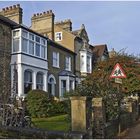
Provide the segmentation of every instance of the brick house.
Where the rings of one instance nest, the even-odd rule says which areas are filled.
[[[8,102],[7,98],[4,97],[9,97],[11,92],[10,93],[11,89],[11,74],[10,70],[11,56],[11,51],[12,31],[13,27],[17,25],[16,23],[0,15],[0,82],[1,80],[0,85],[0,94],[1,92],[0,102]]]
[[[5,16],[1,16],[0,21],[1,19],[3,23],[3,18],[9,21],[9,22],[11,26],[14,22],[14,25],[12,29],[10,27],[10,39],[9,46],[11,57],[9,60],[11,60],[11,86],[13,83],[13,71],[16,66],[17,71],[16,75],[17,79],[16,84],[17,82],[17,90],[18,96],[23,97],[25,97],[29,90],[34,89],[40,89],[45,91],[49,91],[49,93],[55,95],[53,96],[62,97],[64,93],[65,92],[75,88],[75,66],[74,62],[75,58],[75,53],[50,39],[47,37],[35,31],[30,29],[22,24],[22,9],[19,4],[17,5],[12,6],[4,8],[3,8],[0,14]],[[14,20],[15,22],[11,21]],[[7,17],[9,18],[4,18]]]
[[[19,25],[14,28],[12,39],[13,48],[15,44],[13,44],[15,40],[19,38],[19,53],[12,52],[12,60],[11,65],[13,66],[15,61],[21,61],[17,63],[22,63],[26,58],[26,66],[31,67],[29,66],[34,65],[34,70],[30,68],[27,75],[32,75],[33,78],[31,83],[27,81],[26,86],[27,84],[30,88],[35,89],[39,87],[36,82],[38,70],[35,70],[36,68],[39,69],[39,78],[43,77],[40,73],[45,74],[45,80],[43,84],[44,85],[42,89],[57,97],[62,97],[65,92],[75,88],[75,84],[77,85],[84,78],[93,71],[95,61],[97,62],[104,59],[108,58],[108,52],[107,45],[98,45],[94,46],[89,43],[89,38],[84,24],[81,25],[80,29],[76,30],[72,30],[72,23],[70,19],[58,22],[55,22],[55,17],[54,13],[50,10],[46,12],[34,14],[31,19],[31,25],[30,29],[22,24],[22,15],[23,11],[19,4],[4,8],[0,11],[0,15],[2,15],[14,21]],[[19,81],[18,90],[19,95],[25,94],[25,82],[21,82]],[[19,36],[14,36],[16,30],[19,30]],[[32,48],[34,48],[34,55],[31,51],[31,44],[33,45]],[[25,76],[19,75],[22,77],[18,79],[24,79]],[[23,68],[23,72],[19,71],[19,73],[25,73]],[[25,48],[24,52],[23,53],[22,48]],[[40,52],[36,52],[37,49]],[[44,50],[44,54],[41,52]],[[43,69],[46,71],[41,71]]]
[[[76,78],[76,82],[79,83],[83,77],[92,72],[92,49],[89,48],[93,45],[91,45],[89,44],[89,40],[88,35],[86,31],[85,26],[82,24],[81,28],[79,30],[73,31],[72,30],[72,23],[70,19],[58,22],[55,22],[55,16],[51,9],[50,11],[34,14],[32,18],[31,19],[31,29],[32,29],[40,33],[41,34],[45,35],[59,44],[63,45],[66,48],[72,51],[77,54],[75,60],[75,66]]]

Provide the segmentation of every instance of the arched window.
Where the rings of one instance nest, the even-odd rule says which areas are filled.
[[[48,79],[48,90],[51,95],[55,96],[55,89],[56,81],[54,76],[52,75],[50,75]]]
[[[31,89],[32,91],[32,72],[28,70],[27,69],[24,73],[24,93],[27,94]]]
[[[43,84],[44,86],[43,81],[43,73],[39,72],[38,72],[36,76],[36,88],[42,90],[43,90]]]

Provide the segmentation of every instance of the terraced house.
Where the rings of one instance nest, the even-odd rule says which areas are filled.
[[[74,90],[76,85],[80,83],[88,74],[92,73],[94,66],[94,61],[100,60],[108,58],[108,54],[107,45],[92,46],[89,42],[89,38],[84,24],[81,25],[80,29],[72,31],[72,23],[70,19],[58,22],[55,22],[55,17],[54,13],[50,10],[46,12],[34,14],[31,19],[31,27],[29,28],[22,24],[22,17],[23,11],[19,4],[9,7],[3,8],[0,14],[4,16],[6,20],[10,19],[9,22],[10,24],[15,23],[11,30],[12,32],[10,37],[12,38],[11,46],[11,85],[13,85],[13,72],[16,68],[16,78],[17,92],[18,96],[25,96],[32,89],[40,89],[46,91],[55,96],[59,98],[63,97],[65,92],[72,90]]]
[[[82,24],[80,29],[75,31],[72,31],[72,23],[70,19],[58,22],[55,22],[55,17],[54,13],[50,10],[51,11],[40,13],[34,14],[31,20],[31,29],[32,29],[48,37],[53,40],[59,44],[64,46],[66,48],[77,54],[75,58],[75,69],[76,79],[76,83],[79,83],[83,77],[92,72],[92,49],[89,48],[93,45],[90,45],[89,43],[89,39],[84,25]]]
[[[13,41],[9,43],[9,54],[11,54],[11,59],[10,57],[11,65],[11,87],[12,87],[14,79],[13,78],[15,74],[16,76],[16,81],[15,81],[17,86],[16,91],[19,97],[25,97],[30,90],[33,89],[40,89],[48,92],[53,95],[57,97],[63,97],[63,96],[65,92],[75,88],[75,77],[74,72],[75,68],[74,67],[74,63],[75,53],[49,39],[45,36],[38,33],[22,24],[22,9],[19,5],[15,5],[6,8],[2,10],[0,18],[2,23],[3,22],[8,21],[8,22],[12,28],[10,31],[10,37],[9,39]],[[16,69],[16,74],[14,71],[14,69]],[[14,20],[15,22],[11,21]]]
[[[6,100],[5,96],[11,96],[8,94],[11,94],[11,85],[10,87],[11,83],[10,65],[11,59],[11,47],[12,41],[11,43],[12,39],[12,31],[14,26],[17,25],[16,23],[0,15],[0,82],[1,80],[0,85],[0,94],[1,92],[0,102],[3,101],[8,102],[4,100]]]

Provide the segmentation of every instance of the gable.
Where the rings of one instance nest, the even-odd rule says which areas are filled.
[[[89,41],[88,35],[85,29],[82,29],[79,35],[79,37],[83,39],[84,41],[88,43]]]

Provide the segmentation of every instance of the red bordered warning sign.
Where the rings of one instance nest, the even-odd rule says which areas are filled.
[[[126,75],[121,67],[119,63],[117,63],[114,67],[114,68],[110,76],[110,78],[126,78]]]

